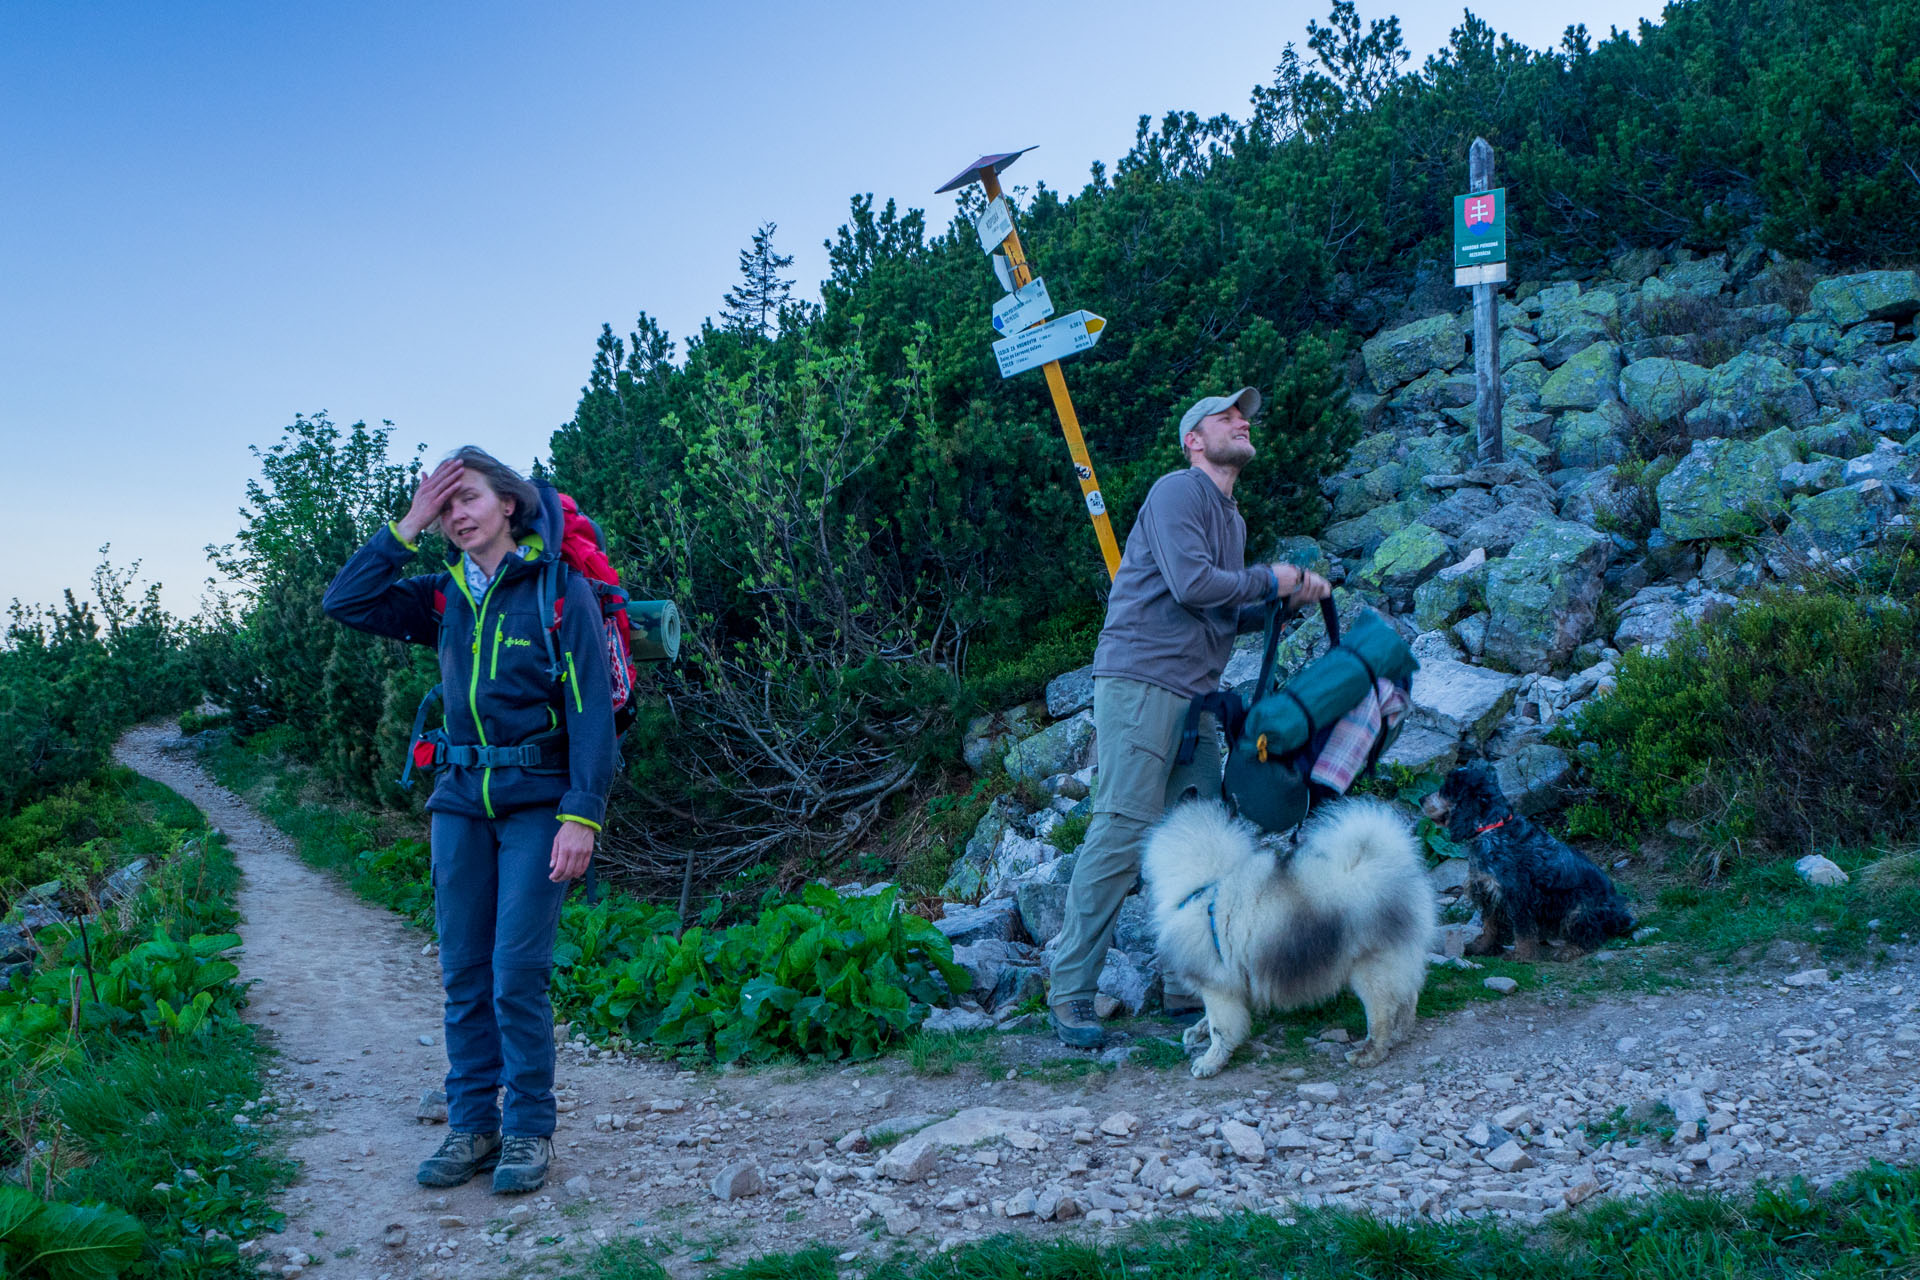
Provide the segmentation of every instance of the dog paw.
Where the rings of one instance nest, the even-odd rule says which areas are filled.
[[[1360,1067],[1371,1067],[1382,1061],[1387,1054],[1388,1048],[1386,1044],[1368,1040],[1346,1053],[1345,1060],[1349,1065]]]
[[[1211,1030],[1207,1019],[1203,1017],[1183,1032],[1182,1039],[1183,1046],[1190,1052],[1198,1052],[1211,1041]]]
[[[1191,1067],[1192,1076],[1197,1079],[1205,1079],[1217,1075],[1223,1068],[1227,1055],[1215,1053],[1211,1051],[1194,1061]]]

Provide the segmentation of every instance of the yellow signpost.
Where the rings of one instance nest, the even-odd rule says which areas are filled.
[[[1042,366],[1110,578],[1118,573],[1120,551],[1058,359],[1050,359]],[[941,194],[979,180],[989,201],[989,231],[982,234],[983,246],[990,254],[996,250],[985,243],[1005,225],[1005,238],[995,240],[998,251],[1005,254],[1013,274],[1013,292],[1024,290],[1034,279],[1018,235],[1005,212],[997,171],[1012,163],[1023,151],[982,157],[936,192]],[[1076,323],[1078,340],[1067,349],[1083,349],[1096,341],[1106,321],[1083,311],[1053,324]],[[1029,366],[1003,364],[1003,377]],[[1036,318],[1042,325],[1051,305]],[[1019,335],[1010,333],[1003,341],[1013,341]],[[1037,324],[1022,331],[1032,333]]]

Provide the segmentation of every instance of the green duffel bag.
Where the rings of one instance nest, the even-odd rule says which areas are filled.
[[[1231,691],[1196,698],[1189,711],[1180,757],[1190,761],[1202,711],[1215,712],[1231,744],[1222,782],[1222,796],[1237,814],[1276,834],[1298,825],[1314,803],[1335,797],[1333,791],[1311,780],[1312,769],[1333,727],[1370,694],[1381,679],[1407,690],[1417,663],[1408,646],[1391,624],[1371,609],[1364,610],[1344,636],[1332,600],[1319,602],[1328,639],[1328,650],[1281,684],[1275,670],[1280,626],[1290,611],[1276,606],[1267,624],[1263,662],[1250,707]],[[1366,766],[1369,770],[1397,735],[1398,725],[1377,739]]]

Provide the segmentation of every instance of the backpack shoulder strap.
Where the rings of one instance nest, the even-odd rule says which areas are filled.
[[[556,637],[563,615],[565,585],[562,577],[563,561],[556,555],[544,563],[540,572],[538,593],[539,607],[543,621],[541,631],[547,657],[549,678],[557,683],[563,670]]]

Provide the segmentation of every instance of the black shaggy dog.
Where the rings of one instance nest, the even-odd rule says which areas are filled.
[[[1635,922],[1607,876],[1579,853],[1511,809],[1489,769],[1477,764],[1454,770],[1422,807],[1427,816],[1445,824],[1452,840],[1469,844],[1468,892],[1483,916],[1483,933],[1464,948],[1469,955],[1494,955],[1512,941],[1515,960],[1532,961],[1542,957],[1542,941],[1558,932],[1574,950],[1563,957],[1570,959],[1598,947],[1609,937],[1628,934]]]

